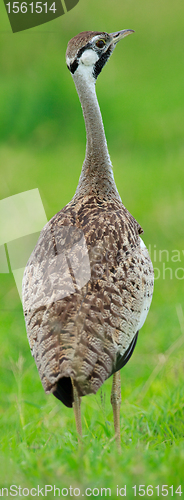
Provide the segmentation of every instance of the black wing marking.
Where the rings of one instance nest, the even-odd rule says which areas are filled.
[[[58,399],[66,406],[71,408],[72,407],[73,399],[73,389],[71,379],[70,377],[63,377],[58,381],[56,390],[53,393],[54,396]]]
[[[123,355],[123,356],[119,354],[118,355],[116,359],[116,363],[113,371],[112,374],[124,367],[129,360],[133,352],[136,345],[139,331],[137,331],[137,332],[130,344],[128,348]]]

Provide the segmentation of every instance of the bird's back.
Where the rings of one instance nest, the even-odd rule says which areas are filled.
[[[149,255],[139,235],[142,231],[138,223],[129,213],[118,199],[105,199],[92,195],[74,198],[68,205],[52,218],[42,231],[37,244],[26,266],[23,282],[23,303],[29,342],[40,376],[44,388],[47,393],[52,392],[67,406],[72,406],[72,394],[71,377],[81,397],[91,392],[95,393],[106,379],[115,371],[120,369],[128,360],[136,342],[138,332],[145,320],[151,301],[153,289],[153,270]]]

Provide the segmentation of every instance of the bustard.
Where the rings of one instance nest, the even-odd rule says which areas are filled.
[[[139,235],[143,231],[138,223],[123,205],[115,184],[100,111],[95,91],[96,79],[112,53],[118,41],[133,32],[133,30],[123,30],[110,34],[103,32],[82,32],[69,41],[66,56],[67,65],[73,77],[82,107],[86,127],[87,139],[86,154],[76,192],[72,200],[46,224],[41,233],[36,246],[26,266],[23,281],[23,304],[29,342],[45,392],[52,393],[68,407],[73,406],[78,434],[82,435],[80,408],[81,396],[91,393],[96,393],[106,379],[113,374],[111,401],[113,410],[116,439],[120,443],[120,409],[121,399],[120,370],[130,358],[136,344],[138,333],[146,318],[150,306],[153,290],[153,267],[147,250]]]

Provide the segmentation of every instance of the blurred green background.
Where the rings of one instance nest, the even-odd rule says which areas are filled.
[[[111,487],[112,497],[116,499],[116,483],[120,487],[127,483],[129,498],[133,498],[133,484],[172,485],[176,488],[183,481],[184,451],[183,439],[184,377],[183,347],[184,329],[184,247],[183,236],[184,214],[184,3],[180,0],[146,0],[89,1],[81,0],[75,8],[60,18],[47,24],[12,35],[4,5],[0,5],[0,199],[35,188],[39,189],[48,219],[69,202],[75,192],[85,152],[85,130],[80,105],[73,82],[65,62],[65,53],[68,40],[81,31],[90,30],[115,31],[126,28],[135,29],[135,34],[120,42],[97,82],[97,93],[103,117],[116,183],[124,204],[144,229],[143,239],[151,252],[156,278],[153,302],[133,356],[122,372],[122,405],[121,409],[122,455],[118,456],[115,445],[110,401],[111,379],[107,381],[97,395],[84,398],[82,404],[84,439],[83,454],[78,449],[73,413],[50,396],[45,396],[28,345],[21,305],[12,274],[0,274],[0,327],[1,345],[0,356],[1,482],[0,487],[18,483],[28,487],[47,484],[56,484],[60,487],[71,485],[81,487]]]

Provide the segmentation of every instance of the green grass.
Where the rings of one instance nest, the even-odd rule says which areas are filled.
[[[157,486],[167,484],[175,489],[181,484],[183,489],[184,440],[184,369],[183,354],[184,318],[183,279],[184,257],[183,237],[184,217],[184,101],[183,82],[184,78],[183,33],[184,6],[182,1],[121,1],[87,2],[81,0],[75,9],[56,21],[20,34],[11,34],[3,4],[0,21],[0,164],[0,198],[4,198],[34,188],[39,188],[48,220],[72,198],[76,188],[85,151],[85,133],[80,106],[72,80],[65,66],[64,55],[68,40],[78,32],[88,29],[113,31],[126,28],[134,28],[137,33],[121,42],[99,78],[97,92],[103,116],[116,182],[123,202],[144,229],[144,241],[150,248],[156,276],[154,295],[150,312],[142,330],[133,356],[121,373],[122,385],[121,430],[122,452],[118,455],[115,444],[110,396],[112,378],[107,381],[97,395],[82,398],[83,449],[78,448],[73,412],[62,405],[52,396],[45,395],[28,345],[22,309],[12,274],[0,274],[0,333],[1,339],[0,362],[0,488],[14,484],[29,488],[51,484],[61,488],[80,488],[82,494],[86,488],[111,488],[111,498],[117,498],[116,487],[127,486],[127,498],[134,498],[132,486],[141,484]],[[155,488],[153,498],[158,498]],[[170,268],[164,274],[164,266]],[[47,496],[53,498],[53,492]]]

